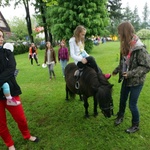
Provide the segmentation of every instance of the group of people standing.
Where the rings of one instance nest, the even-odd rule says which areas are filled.
[[[52,80],[52,78],[56,78],[56,76],[54,70],[54,65],[57,63],[56,58],[56,54],[54,49],[51,43],[51,42],[47,41],[49,42],[46,42],[46,47],[44,57],[44,64],[46,64],[48,68],[49,75],[49,79]],[[62,40],[60,43],[60,47],[58,51],[58,61],[60,62],[62,70],[62,74],[64,78],[65,74],[65,72],[64,74],[65,68],[66,67],[68,60],[69,62],[69,52],[67,47],[66,46],[65,40]],[[30,48],[29,49],[29,58],[31,61],[31,65],[33,65],[33,60],[34,58],[36,63],[39,67],[40,64],[38,63],[37,52],[37,48],[34,43],[32,43]]]
[[[56,78],[55,77],[54,66],[56,63],[56,55],[52,45],[50,42],[46,42],[46,48],[44,60],[44,64],[47,64],[48,69],[50,78],[51,81],[52,77]],[[67,48],[64,40],[62,40],[60,44],[60,47],[58,51],[58,61],[60,62],[62,70],[63,78],[65,75],[65,71],[64,73],[68,60],[69,62],[69,53],[68,48]]]
[[[113,76],[119,73],[119,83],[122,82],[120,93],[119,110],[116,118],[114,123],[116,126],[122,123],[124,118],[127,101],[129,97],[129,107],[132,115],[131,122],[131,126],[125,130],[128,133],[133,133],[139,130],[140,117],[139,112],[137,105],[138,99],[141,91],[143,87],[146,75],[150,70],[150,59],[148,53],[145,48],[144,45],[135,33],[134,28],[131,23],[125,21],[118,26],[118,34],[120,41],[120,62],[118,66],[112,73]],[[16,69],[16,62],[13,53],[8,49],[3,47],[4,39],[4,34],[2,30],[0,30],[0,85],[1,89],[5,88],[5,83],[7,83],[7,88],[11,96],[9,98],[17,105],[12,105],[7,101],[7,97],[4,90],[0,90],[0,135],[5,143],[9,150],[15,150],[14,141],[13,141],[7,126],[6,115],[6,109],[10,112],[17,124],[23,136],[23,138],[33,142],[37,142],[39,141],[38,137],[31,135],[28,127],[26,119],[20,99],[21,90],[19,86],[16,81],[14,73]],[[85,39],[86,29],[83,25],[78,25],[74,31],[73,37],[71,37],[69,41],[70,53],[71,57],[74,59],[75,63],[81,71],[85,66],[91,67],[98,73],[102,73],[102,69],[98,66],[94,58],[87,53],[84,48],[85,44],[84,41]],[[52,76],[55,77],[55,74],[53,70],[54,64],[56,64],[56,57],[55,52],[50,42],[46,42],[46,47],[44,61],[47,65],[49,70],[50,79],[52,79]],[[58,52],[58,59],[61,63],[63,76],[65,76],[64,71],[66,65],[69,60],[69,56],[68,49],[65,45],[65,41],[62,40]],[[33,42],[29,51],[29,57],[31,60],[31,66],[33,63],[33,57],[38,65],[38,61],[35,57],[37,53],[34,43]],[[111,76],[111,74],[103,74],[108,80]]]

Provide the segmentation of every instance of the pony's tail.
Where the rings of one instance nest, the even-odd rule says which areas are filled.
[[[66,100],[69,100],[69,96],[73,99],[75,99],[75,93],[73,93],[66,85]],[[69,94],[69,95],[68,96],[68,94]]]

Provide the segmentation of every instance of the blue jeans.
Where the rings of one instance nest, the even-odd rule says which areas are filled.
[[[65,69],[65,68],[67,64],[67,60],[60,60],[61,67],[62,69],[62,73],[64,77],[65,75],[64,73]]]
[[[47,67],[48,65],[48,69],[50,78],[52,78],[52,74],[55,78],[54,67],[55,64],[48,64]]]
[[[139,112],[137,107],[137,103],[140,93],[142,89],[143,85],[133,86],[130,87],[126,86],[126,80],[123,80],[123,81],[120,93],[120,100],[119,109],[118,116],[124,116],[125,111],[126,107],[126,103],[129,96],[129,108],[131,112],[132,116],[132,123],[139,123]]]

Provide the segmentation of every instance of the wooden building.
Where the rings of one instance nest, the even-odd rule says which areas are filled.
[[[6,38],[10,36],[11,35],[11,31],[9,26],[7,22],[1,12],[0,10],[0,28],[4,31]]]

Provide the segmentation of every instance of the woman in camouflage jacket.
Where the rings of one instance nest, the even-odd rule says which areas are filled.
[[[126,22],[121,23],[118,27],[118,32],[120,40],[121,49],[120,54],[120,62],[118,67],[114,70],[112,74],[115,75],[119,72],[119,78],[118,82],[122,82],[122,84],[120,94],[120,99],[119,110],[117,114],[117,118],[115,120],[115,125],[119,125],[123,120],[126,107],[126,103],[129,96],[129,106],[132,116],[132,121],[131,119],[132,124],[131,127],[126,130],[124,130],[128,133],[133,133],[139,130],[139,112],[137,106],[137,102],[145,80],[146,75],[150,70],[150,57],[144,46],[144,45],[138,37],[134,33],[134,28],[131,23],[130,23],[126,21]]]

